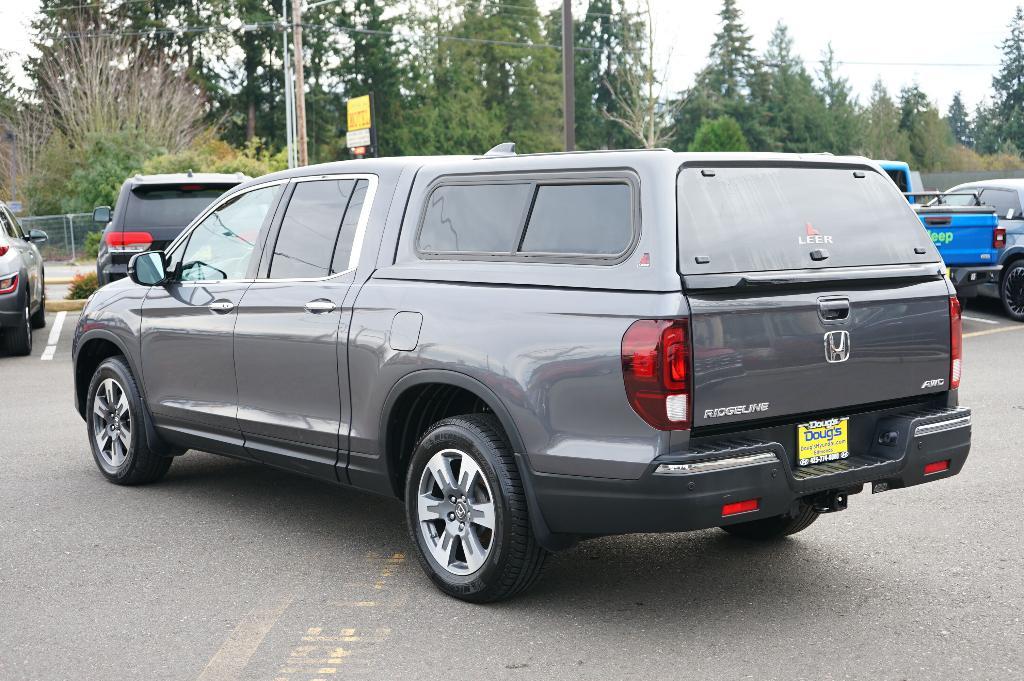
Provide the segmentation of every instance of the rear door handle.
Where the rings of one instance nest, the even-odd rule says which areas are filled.
[[[224,313],[231,312],[235,307],[235,303],[228,301],[216,301],[209,304],[208,307],[211,311],[218,313]]]
[[[336,304],[329,300],[318,299],[306,303],[304,307],[306,311],[315,314],[335,311],[338,308]]]

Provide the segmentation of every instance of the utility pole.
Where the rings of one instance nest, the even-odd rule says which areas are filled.
[[[291,66],[289,61],[288,6],[291,0],[281,0],[282,12],[283,72],[285,111],[286,138],[288,162],[288,167],[293,169],[297,165],[294,135],[295,130],[294,121],[293,90],[293,81],[291,73]]]
[[[295,106],[297,130],[298,163],[300,167],[308,165],[308,158],[305,107],[304,90],[304,77],[301,18],[301,0],[292,0],[295,74]]]
[[[564,126],[564,151],[575,151],[575,120],[574,65],[574,31],[571,6],[571,0],[563,0],[562,13],[562,46],[564,102],[563,106]]]

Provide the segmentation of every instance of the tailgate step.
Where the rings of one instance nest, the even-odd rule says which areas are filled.
[[[793,472],[795,480],[800,481],[845,473],[855,470],[866,468],[891,462],[891,460],[868,455],[854,455],[848,458],[836,461],[810,465],[803,467],[797,467]]]

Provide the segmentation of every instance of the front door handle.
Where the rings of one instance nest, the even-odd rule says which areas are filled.
[[[216,301],[209,304],[208,307],[211,311],[218,313],[227,313],[233,311],[235,307],[235,303],[228,301]]]
[[[337,309],[337,305],[330,300],[318,299],[306,303],[304,307],[306,311],[315,314],[319,313],[332,312]]]

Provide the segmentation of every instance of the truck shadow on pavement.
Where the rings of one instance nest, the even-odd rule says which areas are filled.
[[[750,626],[758,621],[795,621],[852,615],[872,599],[889,600],[914,584],[913,574],[895,584],[878,584],[877,575],[885,555],[863,556],[842,540],[841,528],[831,526],[835,517],[825,516],[799,536],[766,545],[736,538],[717,530],[673,534],[616,536],[589,540],[552,557],[545,573],[532,590],[508,602],[483,607],[505,609],[538,618],[588,618],[588,626],[617,628],[631,619],[646,627],[660,621],[672,628],[699,622],[702,628]],[[457,611],[480,608],[441,596],[415,564],[402,506],[395,500],[330,485],[260,465],[193,452],[177,460],[164,481],[144,491],[159,496],[153,503],[178,509],[214,525],[197,531],[249,534],[271,553],[288,552],[297,563],[325,555],[354,560],[371,553],[399,551],[409,556],[408,587]]]

